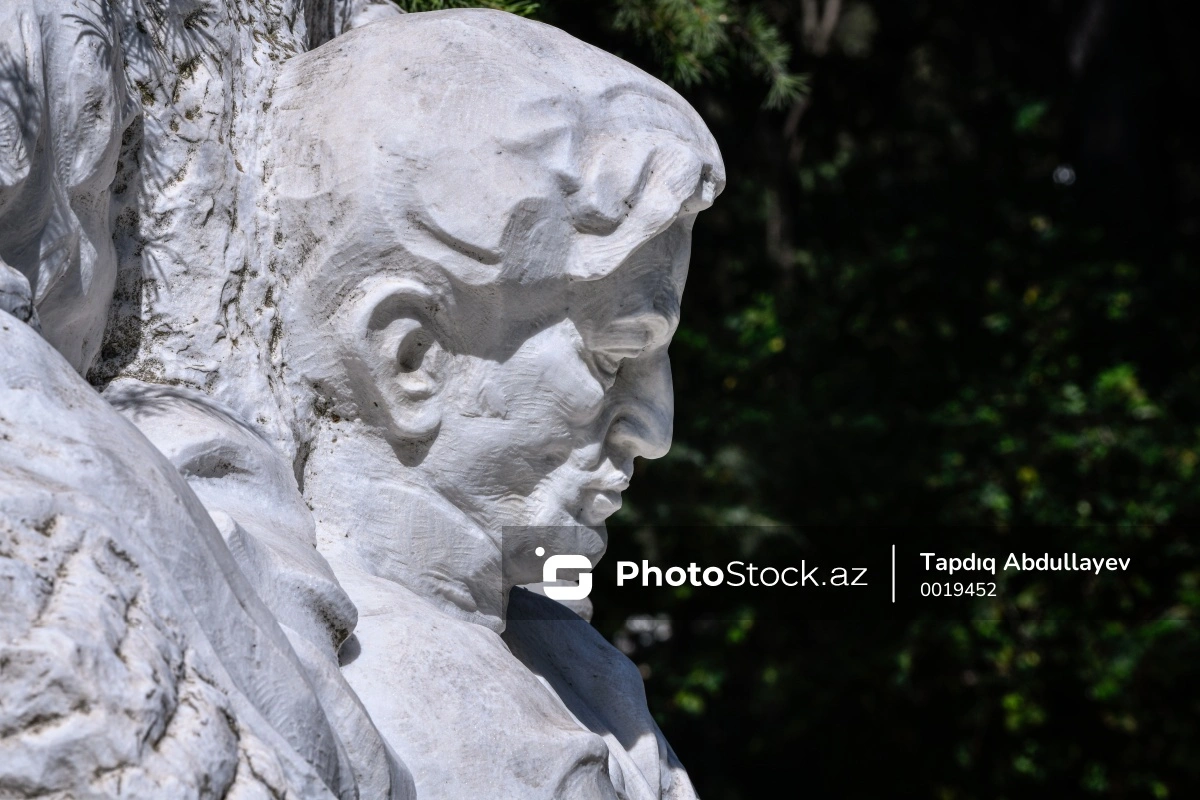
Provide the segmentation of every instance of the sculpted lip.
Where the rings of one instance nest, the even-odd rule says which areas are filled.
[[[602,521],[619,510],[622,504],[620,491],[608,491],[592,490],[585,493],[584,514],[595,522]]]
[[[598,525],[622,507],[621,493],[629,486],[629,477],[622,472],[614,470],[607,475],[599,477],[581,488],[578,505],[580,509],[579,518],[584,525]]]

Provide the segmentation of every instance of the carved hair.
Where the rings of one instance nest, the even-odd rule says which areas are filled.
[[[486,291],[488,287],[529,287],[549,281],[598,279],[616,269],[643,244],[682,220],[687,226],[724,186],[724,170],[717,144],[696,112],[669,87],[633,66],[549,26],[495,11],[459,11],[409,15],[354,31],[286,63],[275,86],[270,134],[274,150],[267,169],[277,228],[265,258],[283,277],[285,340],[309,356],[290,382],[311,393],[312,379],[334,368],[328,324],[363,284],[384,271],[436,287]]]

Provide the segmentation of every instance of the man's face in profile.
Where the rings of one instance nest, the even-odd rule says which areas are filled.
[[[635,455],[653,459],[664,454],[670,444],[673,401],[667,347],[676,328],[689,251],[690,229],[678,223],[636,251],[623,265],[602,280],[568,282],[552,297],[529,300],[555,306],[554,321],[538,327],[503,360],[459,353],[449,367],[441,427],[430,455],[439,466],[431,473],[439,491],[484,527],[495,530],[502,526],[582,526],[596,530],[573,550],[598,559],[604,550],[603,522],[620,508],[622,491],[629,485]],[[466,343],[464,353],[489,353],[488,342]],[[524,332],[509,328],[508,336],[518,341]]]

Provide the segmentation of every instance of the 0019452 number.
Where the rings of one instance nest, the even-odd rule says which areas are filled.
[[[944,583],[922,583],[920,587],[921,595],[925,597],[938,597],[987,596],[992,597],[996,596],[996,583],[954,583],[946,582]]]

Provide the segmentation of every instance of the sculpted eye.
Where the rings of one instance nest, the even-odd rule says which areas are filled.
[[[606,331],[592,340],[591,346],[587,348],[584,357],[601,383],[607,388],[612,386],[623,362],[637,358],[644,354],[654,340],[654,332],[639,324],[629,324]]]

